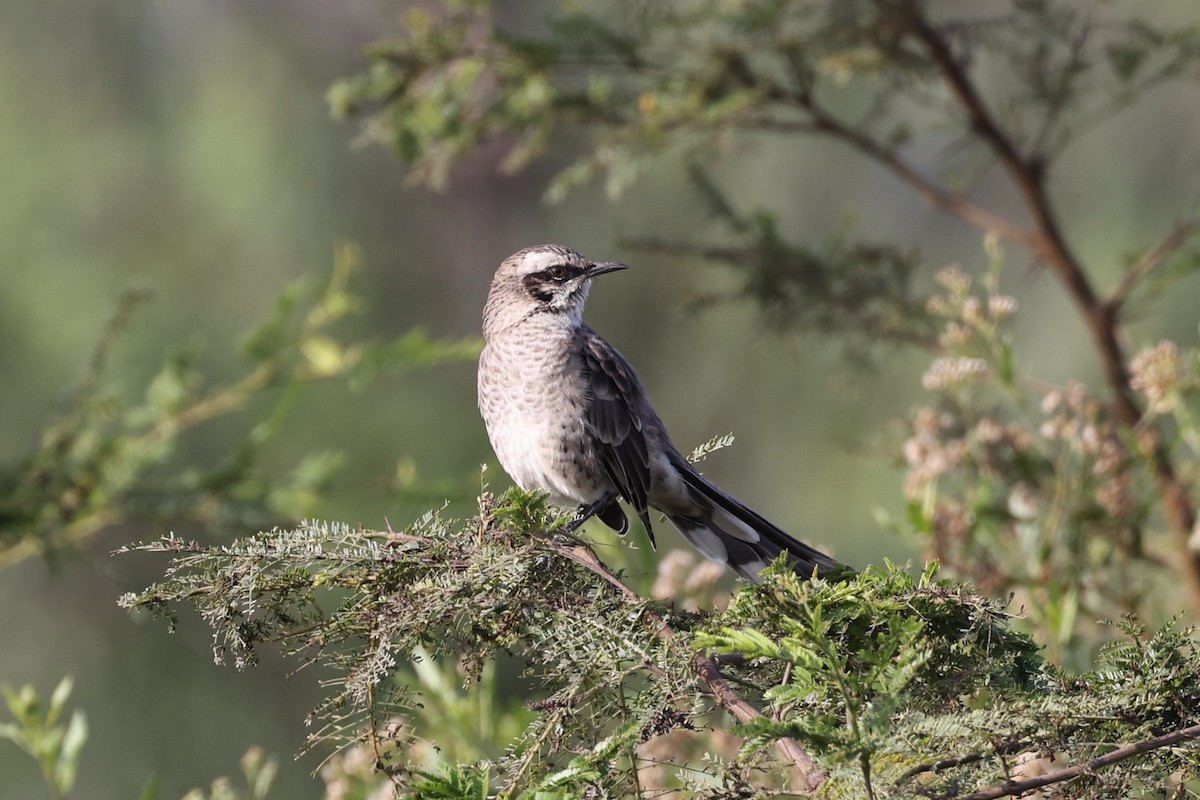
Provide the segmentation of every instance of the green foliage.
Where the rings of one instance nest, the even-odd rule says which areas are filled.
[[[598,8],[565,2],[534,31],[504,24],[507,16],[487,3],[449,3],[437,13],[410,11],[405,37],[370,45],[365,72],[334,85],[328,97],[334,116],[360,116],[365,137],[387,146],[412,169],[411,180],[441,188],[453,163],[493,140],[508,148],[501,168],[519,170],[567,131],[580,132],[581,154],[551,180],[545,195],[553,202],[600,176],[611,196],[626,191],[644,166],[669,154],[724,158],[731,142],[750,143],[760,136],[836,139],[911,185],[922,199],[985,229],[1001,229],[1020,239],[1016,226],[970,205],[964,195],[990,165],[989,150],[1026,160],[1036,181],[1077,136],[1169,80],[1195,78],[1200,71],[1200,31],[1194,26],[1172,29],[1104,7],[1066,2],[1014,3],[986,15],[971,6],[930,8],[910,0],[765,0],[734,4],[713,0],[650,4],[620,0]],[[909,284],[917,262],[913,247],[888,243],[860,243],[841,235],[821,249],[785,241],[770,210],[738,215],[711,180],[695,169],[698,189],[733,242],[714,242],[712,232],[696,242],[645,242],[657,250],[711,258],[747,275],[744,295],[760,299],[774,321],[819,332],[859,333],[911,342],[931,341]],[[988,83],[988,104],[1005,142],[1002,146],[956,102],[977,89],[950,74],[953,60],[1008,76],[1005,83]],[[937,146],[941,181],[925,177],[919,151]]]
[[[1060,798],[1196,796],[1200,659],[1191,630],[1160,622],[1175,609],[1174,585],[1200,586],[1194,494],[1200,453],[1200,352],[1165,340],[1132,356],[1124,323],[1132,300],[1150,301],[1200,262],[1186,251],[1200,224],[1190,219],[1136,257],[1108,291],[1072,248],[1047,184],[1060,155],[1084,132],[1165,81],[1200,75],[1200,29],[1169,28],[1100,3],[1015,2],[996,9],[901,0],[692,1],[652,4],[620,0],[603,6],[570,3],[530,33],[484,1],[409,12],[406,38],[369,47],[365,72],[330,89],[334,114],[365,117],[364,134],[391,147],[421,183],[443,187],[454,164],[493,140],[506,148],[502,169],[521,169],[569,131],[579,147],[545,190],[551,202],[598,177],[613,197],[628,189],[644,166],[669,155],[711,165],[736,145],[772,136],[828,138],[888,172],[922,201],[983,233],[987,268],[930,270],[911,241],[864,241],[850,222],[819,244],[797,241],[774,208],[739,209],[707,169],[691,168],[692,185],[713,221],[698,239],[633,241],[646,252],[727,264],[741,280],[733,293],[703,300],[752,299],[775,327],[836,334],[852,356],[874,355],[880,342],[917,347],[933,361],[922,382],[935,398],[915,414],[905,442],[907,521],[935,558],[972,586],[883,565],[837,581],[802,582],[786,570],[704,612],[639,598],[562,527],[543,499],[518,492],[481,498],[478,516],[460,523],[432,511],[399,533],[312,522],[285,525],[220,546],[171,537],[126,549],[169,554],[163,581],[121,601],[177,623],[180,606],[195,608],[213,631],[216,658],[245,668],[269,645],[332,676],[308,746],[340,747],[321,768],[330,794],[361,799],[389,789],[420,797],[629,797],[669,791],[719,797],[768,796],[808,782],[822,797],[941,797],[1024,793],[1040,770]],[[0,563],[81,541],[117,520],[194,518],[251,531],[314,512],[339,454],[311,454],[281,483],[259,469],[263,447],[279,436],[305,386],[332,378],[361,387],[378,373],[473,357],[478,342],[436,342],[419,330],[388,344],[341,341],[329,328],[360,306],[345,287],[357,255],[343,249],[326,285],[297,284],[282,295],[271,318],[245,340],[246,375],[224,387],[209,384],[192,349],[170,358],[134,401],[101,384],[105,365],[138,297],[130,297],[113,321],[70,405],[33,455],[0,474]],[[1017,304],[1000,290],[1001,243],[1027,249],[1065,288],[1092,336],[1105,387],[1049,386],[1031,379],[1008,328]],[[176,467],[182,433],[268,393],[280,395],[226,464]],[[27,721],[2,729],[47,765],[51,787],[83,736],[13,694]],[[1021,210],[982,208],[971,189],[990,171],[1011,182]],[[498,665],[520,663],[525,709],[499,703]],[[220,782],[212,797],[262,797],[275,768],[259,759],[243,793]],[[1097,629],[1094,617],[1123,617],[1120,627]],[[728,442],[717,438],[696,450],[697,460]],[[1167,563],[1178,562],[1190,581],[1176,581]]]
[[[886,569],[868,568],[857,581],[828,587],[804,583],[782,570],[767,585],[740,591],[720,627],[699,633],[695,644],[737,657],[725,671],[742,686],[755,686],[767,704],[763,717],[737,729],[751,752],[786,736],[807,744],[832,770],[824,789],[834,796],[953,796],[1003,781],[1016,771],[1021,753],[1048,753],[1063,762],[1078,763],[1123,743],[1194,724],[1200,662],[1190,632],[1169,624],[1149,638],[1131,623],[1121,626],[1128,638],[1105,649],[1095,670],[1070,678],[1045,665],[1031,639],[1015,631],[997,604],[948,581],[935,581],[930,567],[917,579],[889,565]],[[1136,796],[1178,770],[1191,781],[1200,763],[1194,749],[1161,753],[1119,771],[1059,788],[1059,797]],[[966,762],[933,766],[940,754],[975,754]]]
[[[452,162],[487,141],[508,137],[507,169],[519,168],[544,150],[553,133],[563,126],[584,126],[594,132],[584,155],[556,178],[547,193],[554,199],[597,173],[605,173],[610,191],[623,191],[644,162],[668,149],[700,149],[728,131],[833,134],[833,96],[851,86],[864,96],[855,105],[866,110],[854,124],[862,141],[903,144],[912,140],[913,107],[958,124],[941,93],[939,54],[924,46],[922,26],[935,26],[950,49],[1006,71],[1013,79],[991,105],[1005,110],[1017,147],[1051,155],[1064,147],[1081,117],[1093,124],[1164,81],[1181,76],[1195,77],[1200,56],[1200,32],[1194,28],[1166,29],[1140,18],[1098,17],[1091,7],[1065,3],[1017,3],[982,19],[974,8],[940,9],[935,17],[923,5],[895,0],[792,0],[732,4],[711,0],[651,5],[619,0],[598,10],[567,3],[536,33],[506,29],[489,3],[446,4],[442,14],[410,11],[405,38],[376,43],[367,50],[368,70],[333,87],[328,98],[335,116],[366,115],[366,135],[391,147],[400,159],[414,166],[413,179],[441,187]],[[969,165],[973,153],[961,153],[957,160]]]
[[[692,165],[689,174],[714,223],[710,230],[722,233],[722,243],[638,239],[627,244],[646,252],[723,264],[741,279],[741,287],[733,293],[703,296],[693,306],[703,309],[735,300],[750,300],[760,308],[766,322],[777,330],[798,330],[821,336],[834,334],[849,356],[865,360],[882,340],[926,347],[935,341],[935,327],[925,308],[927,299],[916,287],[919,263],[915,249],[884,242],[859,241],[854,220],[848,219],[828,240],[815,246],[789,241],[779,228],[774,215],[763,208],[746,214],[737,210],[700,166]]]
[[[807,583],[781,568],[765,588],[748,588],[737,595],[723,619],[725,627],[700,633],[695,645],[726,654],[739,654],[753,663],[744,680],[766,687],[763,695],[787,715],[757,721],[748,728],[748,746],[757,747],[785,735],[812,742],[819,752],[828,752],[838,761],[854,761],[873,754],[890,737],[899,709],[953,711],[983,693],[991,697],[1032,690],[1044,677],[1036,646],[1026,637],[1012,630],[997,604],[945,581],[934,582],[935,568],[927,569],[918,580],[889,564],[885,569],[867,568],[855,580],[828,586]],[[786,678],[776,674],[786,666]]]
[[[698,446],[688,455],[687,460],[692,463],[698,463],[705,460],[708,456],[717,451],[733,445],[734,437],[731,433],[712,437],[706,442]]]
[[[415,780],[409,793],[410,797],[426,800],[485,800],[489,795],[489,773],[486,768],[474,767],[462,767],[458,765],[446,768],[442,773],[431,773],[418,771],[414,773]]]
[[[1017,631],[999,604],[953,581],[937,579],[933,565],[916,577],[890,564],[838,582],[802,580],[780,564],[765,584],[739,590],[725,612],[683,613],[635,597],[576,540],[563,536],[542,498],[513,490],[500,499],[483,496],[478,516],[460,523],[429,513],[401,532],[376,532],[320,523],[266,533],[219,548],[170,538],[127,549],[172,554],[165,580],[120,601],[126,608],[147,610],[176,624],[178,606],[193,606],[213,629],[216,658],[246,667],[268,643],[329,675],[333,694],[314,711],[310,748],[328,741],[343,749],[322,772],[367,789],[372,765],[409,797],[626,797],[648,786],[702,791],[700,785],[772,792],[786,776],[772,759],[772,747],[791,740],[808,748],[828,773],[822,797],[949,796],[1002,782],[1017,769],[1020,754],[1047,753],[1075,762],[1127,742],[1188,726],[1200,701],[1200,657],[1188,633],[1169,625],[1150,637],[1128,624],[1124,644],[1107,647],[1096,670],[1069,678],[1045,663],[1030,637]],[[450,745],[470,724],[462,709],[491,714],[450,689],[437,662],[453,664],[470,692],[492,679],[489,665],[514,656],[522,660],[531,714],[496,754]],[[1162,787],[1165,774],[1193,778],[1199,765],[1193,748],[1150,750],[1121,770],[1071,782],[1062,797],[1093,797],[1097,787]],[[732,730],[744,743],[729,762],[698,725],[719,730],[729,726],[719,709],[730,701],[695,664],[696,652],[716,654],[730,686],[760,712]],[[436,741],[445,741],[463,761],[426,758]],[[415,660],[416,683],[403,679],[406,663]]]
[[[543,710],[499,760],[509,785],[526,787],[532,776],[560,772],[557,783],[580,783],[592,768],[560,762],[561,753],[597,746],[597,740],[637,722],[638,729],[687,688],[690,653],[682,643],[667,642],[655,635],[663,620],[645,603],[631,603],[576,564],[555,554],[530,533],[556,526],[542,499],[513,492],[498,501],[484,496],[479,517],[459,525],[430,512],[401,533],[374,533],[334,524],[308,523],[295,530],[276,530],[218,548],[170,538],[133,549],[172,552],[175,562],[166,581],[121,601],[125,607],[147,609],[175,621],[175,606],[181,601],[194,604],[215,632],[215,657],[241,667],[254,663],[263,644],[278,641],[289,654],[334,670],[336,691],[313,714],[318,732],[309,744],[332,740],[343,746],[366,739],[380,764],[396,775],[404,774],[415,735],[391,719],[411,716],[417,693],[390,680],[399,665],[416,658],[450,659],[461,666],[468,684],[481,680],[495,657],[516,656],[529,662],[528,676],[544,698],[537,703]],[[652,666],[672,679],[645,685],[641,675]],[[614,717],[610,703],[614,691],[630,692]]]
[[[60,682],[45,705],[35,688],[27,685],[15,690],[8,686],[0,686],[12,722],[0,724],[0,738],[9,740],[37,761],[52,798],[66,798],[76,781],[80,752],[88,737],[88,728],[85,714],[79,710],[72,711],[69,720],[64,720],[66,705],[73,687],[73,680],[64,677]]]
[[[244,373],[228,383],[216,383],[201,372],[197,347],[188,347],[168,357],[137,398],[121,390],[107,369],[145,294],[128,294],[101,337],[87,370],[60,416],[48,426],[35,453],[0,467],[0,569],[36,552],[51,554],[83,543],[102,529],[131,520],[164,522],[183,520],[241,529],[300,518],[314,509],[344,462],[337,451],[307,454],[283,477],[270,476],[261,465],[266,448],[279,437],[306,389],[316,382],[341,378],[361,387],[382,372],[393,373],[475,358],[478,340],[438,341],[417,329],[392,342],[342,342],[329,329],[362,306],[347,285],[362,261],[356,248],[347,245],[338,250],[331,276],[323,284],[304,279],[282,291],[269,318],[243,338]],[[178,455],[190,431],[242,411],[243,444],[219,464],[181,463]]]

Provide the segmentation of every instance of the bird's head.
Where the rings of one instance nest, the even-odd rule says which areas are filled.
[[[539,245],[521,250],[505,260],[497,270],[492,282],[484,317],[484,332],[500,329],[533,313],[563,314],[576,323],[580,321],[592,280],[598,275],[626,268],[624,264],[609,262],[592,262],[574,250],[560,245]]]

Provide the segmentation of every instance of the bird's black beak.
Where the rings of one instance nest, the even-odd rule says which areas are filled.
[[[627,269],[629,265],[613,262],[593,263],[587,270],[586,274],[589,278],[593,278],[599,275],[620,270]]]

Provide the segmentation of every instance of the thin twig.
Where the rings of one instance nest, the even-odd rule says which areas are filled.
[[[1200,216],[1191,220],[1178,224],[1159,244],[1148,250],[1128,269],[1118,284],[1112,291],[1106,301],[1107,305],[1117,312],[1123,307],[1134,288],[1165,260],[1176,252],[1193,236],[1200,233]]]
[[[846,124],[817,104],[810,87],[802,82],[800,86],[766,85],[765,96],[768,100],[800,108],[808,118],[797,122],[768,118],[752,118],[743,126],[765,130],[822,134],[840,140],[887,168],[914,189],[929,205],[944,210],[984,231],[994,231],[1003,238],[1015,240],[1027,247],[1033,247],[1037,240],[1036,234],[1000,216],[973,204],[962,195],[950,192],[923,176],[903,159],[894,148],[887,146],[865,133],[860,128]],[[742,57],[730,57],[726,65],[730,76],[749,88],[761,89],[760,80]]]
[[[950,757],[919,765],[908,770],[896,780],[895,785],[898,788],[921,774],[932,772],[936,773],[946,770],[977,763],[994,756],[1003,756],[1021,752],[1029,749],[1033,746],[1027,739],[1017,739],[1008,741],[996,743],[990,753],[977,752],[955,757]]]
[[[972,203],[962,195],[948,191],[922,175],[892,148],[886,146],[857,128],[847,125],[819,106],[810,97],[792,98],[798,100],[810,117],[809,121],[790,125],[791,129],[826,135],[841,141],[889,170],[912,188],[928,205],[946,212],[985,232],[994,232],[1003,238],[1033,249],[1037,241],[1036,234],[1005,218]]]
[[[1155,750],[1200,738],[1200,724],[1120,747],[1106,754],[1077,765],[1057,770],[1020,781],[1013,781],[981,791],[955,797],[957,800],[993,800],[997,798],[1021,795],[1038,788],[1070,780],[1118,762]]]

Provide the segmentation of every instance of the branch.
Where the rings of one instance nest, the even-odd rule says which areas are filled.
[[[1057,770],[1035,777],[1019,781],[1011,781],[979,792],[958,796],[955,800],[992,800],[1003,797],[1018,796],[1041,787],[1067,781],[1121,761],[1155,750],[1200,738],[1200,723],[1146,740],[1119,747],[1111,752],[1078,765]]]
[[[716,663],[711,657],[698,653],[693,656],[693,670],[710,688],[720,704],[741,723],[745,724],[764,715],[740,697],[722,676]],[[815,762],[799,742],[791,738],[780,738],[773,743],[784,758],[791,762],[801,781],[801,790],[807,792],[815,791],[825,780],[826,774]]]
[[[997,744],[991,753],[978,752],[956,757],[950,757],[919,765],[908,770],[896,780],[895,786],[899,787],[916,777],[925,773],[932,772],[937,773],[945,770],[977,763],[991,757],[1009,755],[1029,749],[1031,745],[1027,740],[1022,739],[1004,742]]]
[[[799,87],[786,87],[772,83],[767,85],[765,95],[770,101],[800,107],[810,118],[800,121],[777,120],[769,117],[753,118],[743,123],[743,127],[768,131],[810,133],[827,135],[840,140],[887,168],[908,184],[930,205],[948,212],[985,232],[994,231],[1003,236],[1031,248],[1035,241],[1035,234],[1002,217],[975,205],[960,194],[950,192],[924,177],[899,156],[894,148],[886,146],[858,129],[844,123],[817,104],[808,85],[802,80]],[[730,77],[749,89],[762,89],[761,81],[742,57],[732,56],[727,59],[726,66]]]
[[[1200,217],[1179,224],[1157,245],[1144,253],[1127,271],[1120,282],[1110,294],[1106,302],[1115,314],[1119,312],[1134,288],[1165,260],[1176,252],[1193,236],[1200,233]]]
[[[1002,237],[1032,249],[1036,244],[1036,234],[999,215],[977,206],[960,194],[950,192],[925,177],[898,155],[894,148],[888,147],[859,130],[842,122],[820,106],[808,95],[789,97],[791,102],[796,102],[811,116],[809,121],[793,123],[766,120],[754,124],[761,129],[806,132],[827,135],[843,142],[886,168],[908,185],[929,205],[955,216],[982,231],[997,233]]]
[[[692,659],[692,670],[708,687],[720,705],[742,724],[765,716],[738,695],[721,674],[715,659],[702,653],[695,653]],[[642,598],[604,565],[591,549],[581,542],[564,543],[555,539],[543,539],[551,551],[576,563],[595,573],[611,585],[626,599],[632,602],[641,602]],[[805,792],[815,791],[825,780],[827,774],[815,762],[799,742],[791,738],[775,740],[774,744],[781,756],[791,764],[801,784],[800,789]],[[658,615],[651,613],[651,617],[662,624],[656,635],[667,641],[676,641],[676,631]]]

